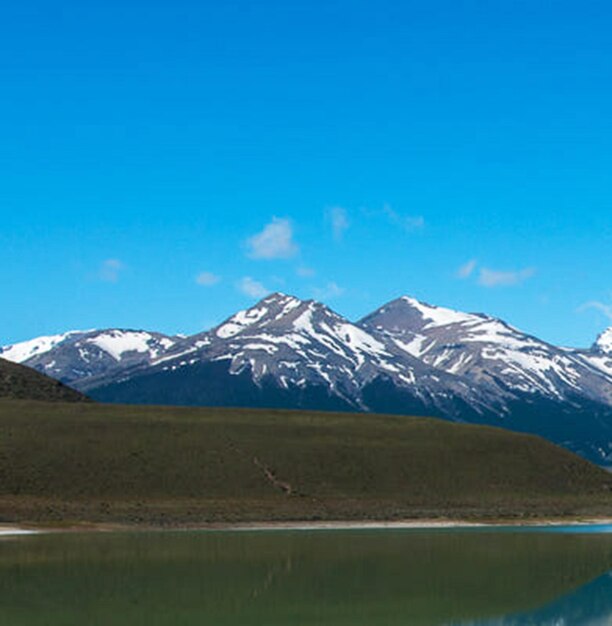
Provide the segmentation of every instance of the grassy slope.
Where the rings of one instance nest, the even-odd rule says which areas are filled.
[[[58,381],[42,374],[31,368],[5,360],[0,358],[0,398],[25,399],[48,401],[75,402],[88,401],[87,397],[71,388],[64,385]]]
[[[6,521],[83,520],[184,524],[226,520],[399,518],[425,516],[497,517],[508,516],[595,514],[612,515],[612,476],[570,453],[540,439],[487,427],[459,425],[432,419],[385,416],[261,410],[201,409],[46,403],[4,400],[0,402],[0,518]]]

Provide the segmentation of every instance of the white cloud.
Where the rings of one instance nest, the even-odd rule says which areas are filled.
[[[283,276],[274,275],[269,277],[269,281],[270,280],[276,285],[284,286],[286,284],[286,280]]]
[[[521,284],[535,274],[535,268],[525,268],[521,270],[513,271],[500,271],[487,268],[481,268],[479,273],[478,284],[487,288],[503,286],[511,286]]]
[[[264,227],[262,231],[256,234],[247,240],[247,246],[249,250],[249,257],[256,259],[284,259],[293,257],[299,252],[299,248],[293,239],[293,227],[291,221],[287,219],[283,219],[274,217],[271,222]]]
[[[311,290],[315,299],[320,300],[327,300],[335,298],[340,296],[344,294],[346,290],[335,283],[332,281],[327,283],[324,287],[316,287]]]
[[[611,321],[612,321],[612,306],[598,301],[589,301],[581,306],[578,311],[583,311],[589,309],[593,309],[599,311]]]
[[[99,277],[101,281],[114,283],[118,282],[121,272],[126,268],[123,262],[114,258],[104,260],[102,263],[99,270]]]
[[[334,239],[338,241],[342,239],[344,233],[348,228],[350,224],[346,209],[339,207],[334,207],[329,210],[329,215],[331,222]]]
[[[212,286],[216,284],[220,281],[220,277],[211,272],[203,271],[196,276],[195,281],[198,285],[208,287]]]
[[[384,205],[382,210],[383,212],[392,224],[400,227],[407,232],[411,232],[425,228],[425,220],[423,216],[415,216],[403,215],[394,210],[393,208],[388,205]]]
[[[254,298],[264,298],[270,291],[261,282],[257,281],[250,277],[244,277],[238,282],[237,287],[239,291],[248,296]]]
[[[473,273],[477,265],[477,261],[474,259],[468,261],[459,268],[456,273],[457,278],[462,279],[466,279],[470,277]]]
[[[306,278],[313,277],[316,273],[314,269],[306,266],[300,266],[296,269],[296,273],[299,277]]]

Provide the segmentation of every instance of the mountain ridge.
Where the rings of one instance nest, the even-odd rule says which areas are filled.
[[[171,337],[161,333],[138,330],[112,329],[71,331],[61,334],[40,337],[27,341],[0,348],[0,357],[10,361],[30,366],[44,374],[51,376],[67,384],[73,384],[84,379],[105,374],[117,367],[126,367],[145,362],[149,363],[156,357],[176,343],[179,337]]]
[[[458,421],[485,423],[539,434],[601,460],[612,456],[612,354],[607,352],[608,331],[604,331],[589,350],[560,348],[523,332],[504,321],[481,313],[466,313],[424,303],[406,295],[392,300],[354,323],[321,303],[275,292],[209,330],[190,336],[168,336],[157,333],[114,329],[69,333],[40,340],[44,349],[35,350],[35,339],[27,345],[32,354],[23,363],[52,375],[99,400],[115,402],[323,409],[432,415]],[[0,349],[0,355],[28,355],[24,346],[20,344]]]

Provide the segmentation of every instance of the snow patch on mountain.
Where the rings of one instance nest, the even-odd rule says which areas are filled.
[[[612,326],[601,333],[597,339],[594,345],[594,349],[602,353],[612,355]]]
[[[29,359],[36,356],[40,356],[51,351],[58,345],[68,339],[77,337],[93,331],[71,331],[61,334],[38,337],[30,340],[10,345],[0,348],[0,356],[5,359],[17,363],[23,363]]]
[[[461,312],[451,309],[427,304],[408,296],[401,296],[401,300],[420,313],[424,322],[426,322],[425,327],[440,326],[457,323],[468,323],[473,322],[476,315]],[[385,313],[385,307],[382,307],[381,313]]]
[[[582,358],[587,362],[612,379],[612,354],[608,355],[595,353],[583,353]]]
[[[143,364],[150,365],[154,360],[167,352],[180,340],[176,337],[169,337],[158,333],[139,330],[108,329],[97,331],[73,331],[63,334],[39,338],[11,346],[0,350],[0,356],[26,365],[64,382],[78,386],[81,381],[103,376],[121,369]]]
[[[156,342],[154,337],[150,333],[142,331],[130,331],[112,330],[86,340],[82,343],[88,343],[99,347],[119,362],[124,354],[133,352],[140,353],[148,353],[152,359],[157,357],[161,350],[170,348],[175,342],[168,338],[163,338]]]
[[[252,325],[257,323],[260,319],[266,315],[267,311],[266,307],[259,307],[239,312],[221,326],[217,328],[216,333],[218,337],[225,339],[232,337]]]

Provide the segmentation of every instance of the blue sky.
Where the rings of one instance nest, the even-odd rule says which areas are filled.
[[[587,346],[612,320],[612,40],[609,35],[612,6],[607,2],[480,1],[368,2],[336,0],[232,2],[93,1],[89,2],[26,2],[4,5],[0,31],[0,280],[0,344],[75,328],[126,327],[190,333],[211,326],[269,289],[318,298],[353,320],[402,293],[463,310],[489,312],[551,342]]]

